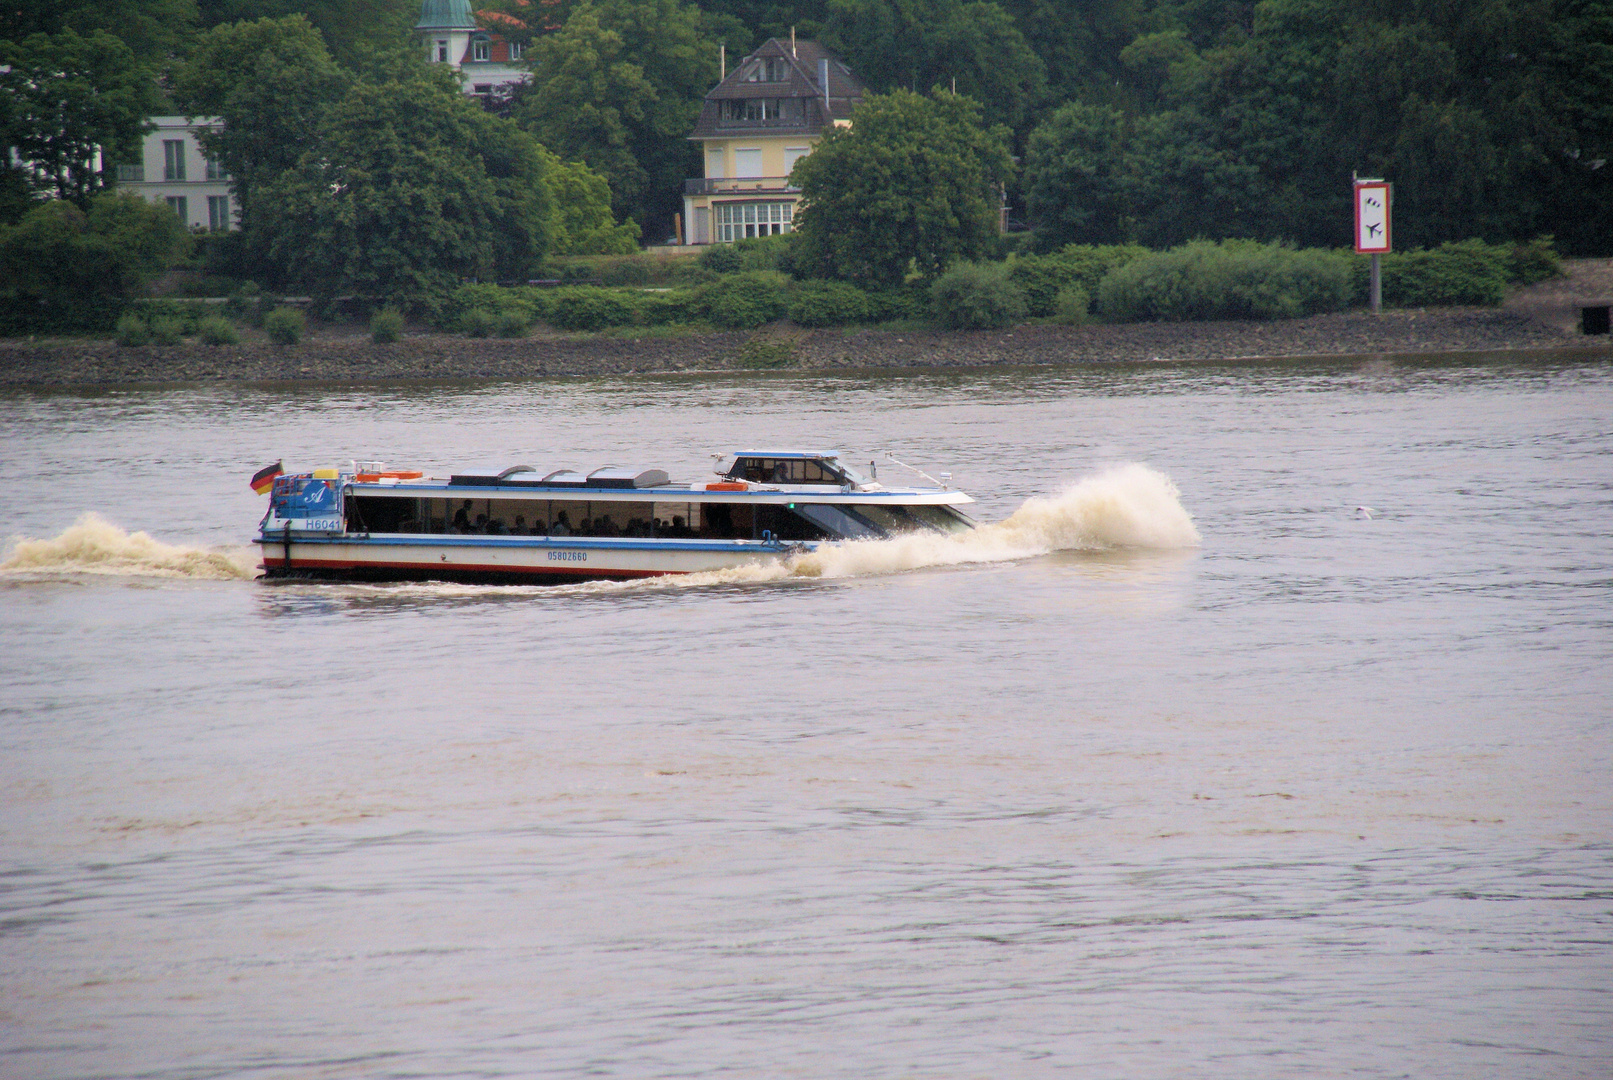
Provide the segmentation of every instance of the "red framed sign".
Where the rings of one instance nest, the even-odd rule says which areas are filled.
[[[1391,212],[1392,184],[1381,180],[1357,180],[1354,186],[1355,198],[1355,252],[1369,254],[1386,253],[1391,250]]]

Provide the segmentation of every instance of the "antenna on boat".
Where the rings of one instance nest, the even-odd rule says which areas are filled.
[[[886,459],[899,466],[915,473],[941,488],[949,488],[950,484],[927,473],[896,458],[893,452],[886,450]],[[943,479],[950,481],[951,473],[942,473]]]

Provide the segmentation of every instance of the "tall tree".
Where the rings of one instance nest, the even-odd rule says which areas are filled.
[[[673,0],[580,0],[561,29],[536,44],[533,82],[516,99],[514,117],[562,159],[583,161],[609,181],[618,218],[635,218],[652,234],[665,235],[680,204],[683,181],[700,170],[699,153],[688,140],[706,92],[719,80],[718,55],[698,9]]]
[[[1032,132],[1028,142],[1023,183],[1028,211],[1036,226],[1039,247],[1057,248],[1070,243],[1120,243],[1129,236],[1129,205],[1123,180],[1129,140],[1128,120],[1118,109],[1075,102],[1062,106]]]
[[[0,137],[43,181],[42,186],[54,195],[87,206],[90,198],[113,183],[113,162],[137,160],[146,117],[156,109],[157,93],[151,69],[137,62],[131,49],[116,37],[98,29],[83,37],[70,28],[53,35],[35,34],[19,43],[0,42],[0,95],[7,99],[1,116],[5,125]]]
[[[985,126],[979,103],[943,90],[928,98],[901,89],[886,95],[869,95],[854,112],[851,126],[829,132],[810,156],[799,160],[792,176],[803,192],[803,206],[796,219],[795,262],[811,276],[842,278],[869,285],[900,285],[910,268],[926,279],[938,275],[956,260],[981,257],[997,232],[1001,191],[1012,171],[1005,126]]]
[[[18,42],[35,34],[55,35],[70,29],[84,38],[100,31],[116,36],[128,46],[138,64],[153,71],[181,52],[197,20],[197,0],[13,0],[0,6],[0,40]]]
[[[428,71],[416,78],[357,84],[328,112],[295,168],[280,175],[261,191],[259,234],[287,275],[323,298],[350,293],[412,306],[452,288],[462,278],[524,275],[547,248],[553,209],[542,148],[511,122],[488,115],[447,80]]]
[[[302,15],[321,35],[331,55],[342,65],[352,67],[360,65],[377,49],[386,49],[404,40],[422,12],[419,0],[196,0],[200,24],[205,28],[231,23]]]
[[[966,0],[830,0],[823,38],[872,89],[883,90],[905,87],[921,93],[935,87],[952,88],[983,103],[991,120],[1018,129],[1046,93],[1046,66],[1031,48],[1007,11],[997,3]]]
[[[204,147],[228,172],[245,231],[250,233],[256,221],[256,190],[292,167],[315,143],[323,114],[350,87],[351,79],[331,58],[318,31],[300,14],[215,27],[199,38],[186,64],[175,72],[172,94],[178,106],[191,116],[218,116],[224,120],[223,130],[200,135]]]

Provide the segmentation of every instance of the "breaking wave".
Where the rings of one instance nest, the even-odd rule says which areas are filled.
[[[56,537],[48,539],[13,538],[6,558],[0,564],[0,575],[45,574],[89,574],[220,580],[250,579],[256,575],[256,559],[246,550],[234,552],[164,544],[142,531],[129,533],[92,512],[81,515],[76,522]]]

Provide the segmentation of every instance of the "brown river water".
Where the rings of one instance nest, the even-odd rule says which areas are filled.
[[[424,385],[215,387],[0,394],[0,501],[9,535],[0,570],[0,1077],[1607,1077],[1613,1058],[1613,364],[1498,357],[1481,363],[1375,360],[1236,366],[1147,365],[827,377],[734,375]],[[260,584],[247,541],[265,505],[246,480],[280,456],[291,470],[367,458],[434,472],[491,464],[660,466],[687,480],[709,475],[709,452],[755,445],[838,448],[901,478],[884,453],[953,477],[991,527],[965,540],[869,544],[784,568],[690,581],[541,588]]]

